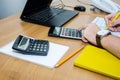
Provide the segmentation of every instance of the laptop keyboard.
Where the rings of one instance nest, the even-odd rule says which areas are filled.
[[[48,8],[44,10],[32,15],[31,17],[30,15],[30,18],[35,20],[45,22],[49,20],[55,16],[63,12],[64,11],[66,10],[55,8]]]

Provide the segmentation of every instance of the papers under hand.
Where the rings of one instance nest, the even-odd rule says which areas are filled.
[[[50,68],[54,68],[57,63],[63,56],[65,54],[69,48],[69,47],[66,46],[53,43],[50,42],[50,46],[49,51],[47,56],[42,56],[28,55],[21,54],[13,51],[12,47],[13,43],[12,41],[11,43],[10,43],[5,46],[4,46],[0,49],[0,53],[6,54],[14,57],[28,61],[34,63],[45,66]]]
[[[112,20],[112,22],[116,21],[120,16],[120,12],[118,12]],[[110,27],[109,24],[106,28],[107,29],[111,28]]]
[[[101,29],[106,29],[106,23],[104,19],[105,18],[99,17],[97,17],[91,22],[94,23]],[[120,32],[112,32],[111,30],[111,34],[115,36],[120,37]]]

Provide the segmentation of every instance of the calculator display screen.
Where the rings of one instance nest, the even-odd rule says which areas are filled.
[[[59,35],[60,31],[60,28],[59,27],[55,27],[54,32],[53,30],[53,34],[58,35]]]
[[[29,38],[23,37],[20,42],[18,46],[18,48],[23,49],[23,50],[27,49],[27,48],[29,44]]]

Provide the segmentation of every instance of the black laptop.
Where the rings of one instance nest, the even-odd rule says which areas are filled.
[[[52,1],[53,0],[27,0],[26,4],[20,18],[24,21],[28,22],[35,23],[51,27],[52,26],[61,26],[74,17],[78,14],[78,12],[70,10],[66,10],[61,8],[54,8],[50,6],[50,5]]]

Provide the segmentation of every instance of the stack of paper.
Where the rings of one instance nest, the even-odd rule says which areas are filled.
[[[53,43],[50,42],[50,44],[49,51],[47,56],[42,56],[28,55],[23,54],[15,52],[12,48],[13,42],[10,43],[4,46],[0,49],[0,53],[6,54],[11,56],[25,60],[31,62],[41,65],[51,68],[54,68],[57,63],[63,56],[69,48],[69,47],[66,46]]]

